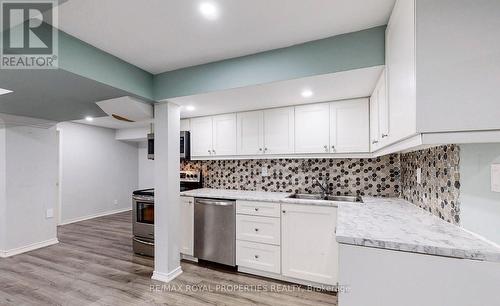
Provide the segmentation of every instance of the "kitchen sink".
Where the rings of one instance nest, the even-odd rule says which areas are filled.
[[[358,196],[337,196],[333,195],[311,194],[301,194],[297,193],[292,195],[288,197],[291,198],[299,199],[316,200],[336,201],[349,202],[356,202],[361,203],[362,199]]]

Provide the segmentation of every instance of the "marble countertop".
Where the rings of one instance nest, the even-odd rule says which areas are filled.
[[[500,248],[486,241],[481,237],[443,220],[402,199],[363,197],[363,203],[356,203],[288,198],[292,193],[232,190],[204,188],[181,192],[181,196],[269,202],[312,205],[338,207],[336,236],[339,243],[401,251],[459,258],[500,262]]]
[[[362,204],[348,204],[344,203],[339,205],[336,236],[339,243],[426,254],[459,258],[500,262],[500,247],[488,242],[479,236],[441,219],[402,199],[390,199],[365,197]]]
[[[206,198],[229,199],[236,200],[257,201],[281,203],[294,204],[314,205],[323,206],[337,207],[340,202],[335,201],[313,200],[301,199],[287,198],[293,193],[277,192],[247,191],[241,190],[232,190],[218,189],[202,188],[181,192],[181,196],[199,197]]]

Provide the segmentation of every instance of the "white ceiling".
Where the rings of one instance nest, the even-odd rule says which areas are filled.
[[[386,24],[395,0],[201,0],[149,0],[145,1],[129,0],[70,0],[59,6],[59,27],[64,31],[94,46],[152,73],[156,73],[264,51]],[[206,1],[213,2],[220,8],[220,17],[213,21],[203,18],[198,11],[199,4]]]
[[[383,69],[383,65],[367,68],[290,80],[264,84],[196,95],[170,99],[168,100],[184,107],[181,110],[181,117],[185,118],[234,112],[269,108],[276,107],[355,98],[370,96]],[[315,94],[308,98],[302,97],[301,92],[306,89],[310,90]],[[194,111],[188,111],[185,106],[194,106]]]

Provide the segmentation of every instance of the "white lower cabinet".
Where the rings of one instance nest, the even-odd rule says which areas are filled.
[[[236,263],[241,271],[314,286],[325,285],[336,285],[338,278],[338,247],[335,234],[337,211],[337,207],[291,204],[285,204],[251,201],[236,201]]]
[[[336,207],[328,207],[308,205],[282,204],[282,216],[281,220],[282,226],[282,238],[281,242],[282,258],[282,275],[288,277],[329,285],[335,285],[338,280],[338,245],[336,241],[335,233],[337,209]]]
[[[252,201],[236,201],[236,262],[239,268],[245,268],[263,272],[272,273],[279,275],[281,272],[281,230],[280,207],[280,203],[275,203]]]
[[[275,273],[279,274],[281,269],[280,266],[280,246],[237,240],[236,243],[236,262],[238,266],[261,271]]]
[[[280,233],[280,219],[278,218],[256,216],[240,215],[236,215],[236,239],[260,243],[263,243],[279,245],[281,240]]]
[[[193,256],[194,252],[194,197],[187,197],[181,196],[181,206],[180,213],[181,217],[180,222],[181,233],[180,246],[180,253],[186,255]]]

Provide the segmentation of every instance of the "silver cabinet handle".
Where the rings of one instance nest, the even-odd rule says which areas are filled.
[[[149,242],[142,240],[138,239],[134,237],[133,240],[139,243],[144,244],[151,246],[154,246],[154,243]]]
[[[382,134],[381,137],[383,138],[388,137],[388,134]]]

